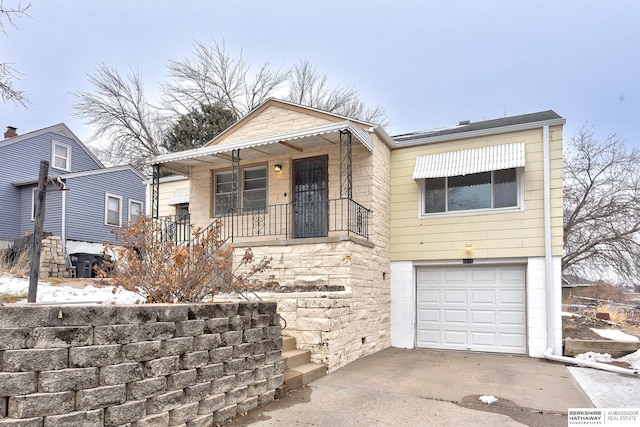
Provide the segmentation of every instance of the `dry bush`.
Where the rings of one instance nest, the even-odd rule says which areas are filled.
[[[24,250],[19,252],[15,252],[10,249],[0,250],[0,272],[8,273],[17,277],[28,277],[30,270],[30,262],[31,258],[28,250]]]
[[[115,244],[105,243],[105,262],[98,270],[98,277],[110,277],[111,284],[137,293],[146,298],[149,303],[201,302],[217,294],[268,286],[276,283],[271,276],[267,283],[257,281],[253,276],[268,269],[271,259],[266,257],[256,262],[250,248],[246,249],[245,253],[240,263],[232,269],[232,247],[224,242],[220,236],[220,222],[204,230],[195,230],[190,244],[178,245],[165,238],[160,223],[146,216],[116,232]]]
[[[599,300],[622,300],[626,299],[623,289],[610,283],[601,280],[594,283],[590,288],[592,292],[593,297]]]

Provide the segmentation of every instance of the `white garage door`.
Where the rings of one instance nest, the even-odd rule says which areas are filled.
[[[496,266],[467,266],[427,267],[417,269],[417,346],[425,348],[450,349],[513,353],[526,353],[525,267],[520,265]]]

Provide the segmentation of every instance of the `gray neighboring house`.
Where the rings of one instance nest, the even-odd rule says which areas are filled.
[[[97,253],[101,251],[103,241],[114,241],[114,235],[111,230],[120,228],[128,222],[134,220],[145,211],[145,177],[132,166],[105,167],[65,124],[61,123],[21,135],[17,135],[15,127],[8,127],[0,144],[0,242],[5,246],[11,246],[12,242],[34,231],[34,205],[41,159],[50,161],[49,178],[54,183],[47,186],[44,232],[60,237],[67,254],[78,252],[88,252]]]

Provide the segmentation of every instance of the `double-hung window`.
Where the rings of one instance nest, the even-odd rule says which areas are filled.
[[[233,208],[241,208],[243,212],[250,211],[257,209],[264,209],[267,204],[267,170],[266,166],[260,166],[258,167],[250,167],[242,169],[240,175],[242,179],[237,183],[237,187],[234,192],[234,179],[232,171],[223,171],[214,173],[213,184],[213,209],[215,217],[221,215]]]
[[[122,224],[122,197],[106,193],[105,196],[105,225],[120,227]]]
[[[60,169],[66,171],[71,171],[71,147],[70,145],[55,141],[52,141],[52,155],[51,164],[53,168]]]
[[[143,203],[139,201],[134,200],[130,200],[129,203],[129,221],[130,223],[134,223],[139,219],[143,212]]]

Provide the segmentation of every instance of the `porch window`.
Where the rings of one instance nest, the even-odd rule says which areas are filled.
[[[428,178],[424,180],[424,202],[423,213],[428,214],[461,211],[509,208],[518,207],[519,196],[518,191],[518,174],[516,168],[506,169],[462,175],[436,178]]]
[[[120,227],[122,224],[122,197],[106,193],[105,198],[105,225],[108,225]]]
[[[242,198],[243,210],[264,209],[267,204],[267,171],[266,167],[258,167],[256,168],[243,169],[242,174],[243,178],[242,183],[243,187],[242,194]]]
[[[267,166],[243,168],[240,175],[242,178],[238,185],[238,194],[234,194],[233,189],[233,178],[232,171],[214,172],[214,215],[218,216],[223,214],[232,208],[240,207],[245,211],[249,211],[257,209],[264,209],[267,205]],[[237,206],[234,200],[240,200],[241,206]]]

